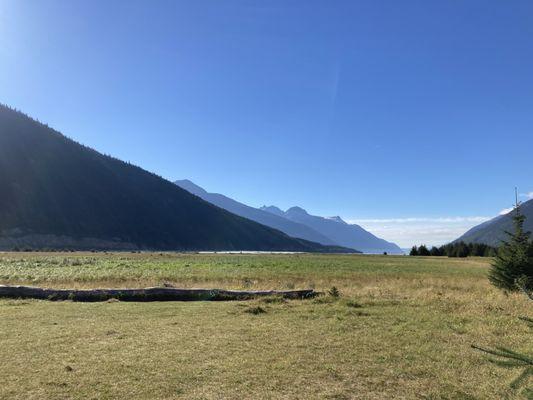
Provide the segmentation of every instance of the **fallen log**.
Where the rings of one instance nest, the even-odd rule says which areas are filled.
[[[275,290],[265,291],[244,291],[217,289],[188,289],[165,287],[153,287],[137,289],[124,288],[120,289],[54,289],[25,286],[0,285],[0,297],[5,298],[37,299],[54,301],[67,300],[83,302],[95,302],[116,299],[122,301],[144,302],[157,301],[224,301],[247,300],[268,296],[278,296],[289,299],[302,299],[315,297],[318,293],[311,289],[280,291]]]

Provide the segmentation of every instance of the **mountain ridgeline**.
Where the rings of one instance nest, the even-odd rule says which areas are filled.
[[[500,216],[476,226],[457,239],[456,242],[475,243],[482,243],[491,246],[498,247],[502,241],[507,240],[509,236],[504,232],[513,232],[514,229],[512,217],[513,210],[510,213]],[[521,211],[526,218],[524,225],[524,229],[527,231],[533,231],[533,200],[529,200],[521,205]]]
[[[195,195],[217,206],[235,214],[281,231],[292,237],[299,238],[327,245],[335,245],[334,241],[307,226],[256,208],[248,206],[244,204],[218,193],[209,193],[189,180],[181,180],[175,182],[177,185]]]
[[[263,210],[285,218],[294,222],[306,225],[332,240],[335,244],[346,247],[355,248],[365,253],[377,254],[385,252],[392,254],[403,254],[403,251],[395,244],[377,237],[364,229],[359,225],[347,223],[338,216],[328,218],[324,217],[311,215],[305,210],[299,207],[292,207],[285,212],[274,206],[262,207]]]
[[[380,253],[387,252],[391,254],[403,254],[402,250],[394,244],[378,238],[357,225],[347,223],[339,217],[327,218],[309,215],[306,211],[298,207],[294,207],[285,212],[274,206],[258,208],[251,207],[218,193],[210,193],[187,179],[174,182],[179,186],[211,203],[238,215],[282,231],[290,236],[317,242],[326,245],[335,245],[355,249],[367,253]]]
[[[0,249],[26,248],[39,249],[78,249],[219,250],[346,252],[350,250],[293,238],[279,231],[233,214],[207,202],[150,172],[100,153],[73,141],[54,130],[13,109],[0,105]]]

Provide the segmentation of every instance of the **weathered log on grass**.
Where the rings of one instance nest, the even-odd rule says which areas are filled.
[[[302,299],[315,297],[318,293],[311,289],[307,290],[272,291],[241,291],[217,289],[186,289],[163,287],[152,287],[141,289],[53,289],[24,286],[16,286],[0,285],[0,297],[16,299],[38,299],[55,301],[66,300],[85,302],[95,302],[116,299],[122,301],[147,302],[152,301],[223,301],[246,300],[268,296],[278,296],[289,299]]]

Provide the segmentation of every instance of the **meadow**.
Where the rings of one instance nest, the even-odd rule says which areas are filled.
[[[186,254],[172,253],[0,253],[0,284],[24,284],[56,288],[141,287],[169,284],[179,287],[270,289],[314,288],[325,294],[314,299],[286,301],[275,297],[242,302],[174,302],[132,303],[113,301],[98,303],[55,302],[31,300],[0,299],[1,399],[394,399],[511,399],[523,397],[507,385],[517,374],[489,363],[483,354],[472,349],[471,343],[488,347],[503,345],[525,353],[533,350],[530,332],[517,317],[531,315],[531,304],[520,294],[506,295],[490,286],[486,278],[489,259],[467,258],[300,254],[278,255]],[[335,286],[341,295],[333,296]]]

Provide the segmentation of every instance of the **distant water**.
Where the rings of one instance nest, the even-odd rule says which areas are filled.
[[[303,254],[302,252],[298,252],[278,251],[200,251],[199,254]]]
[[[200,251],[199,254],[305,254],[302,252],[277,251],[276,251]],[[393,253],[388,253],[391,255],[407,255],[411,249],[401,249],[403,252],[403,254]],[[381,255],[384,253],[372,253],[368,252],[361,254],[372,255]],[[351,254],[350,252],[346,254]],[[336,253],[331,253],[334,254]]]

